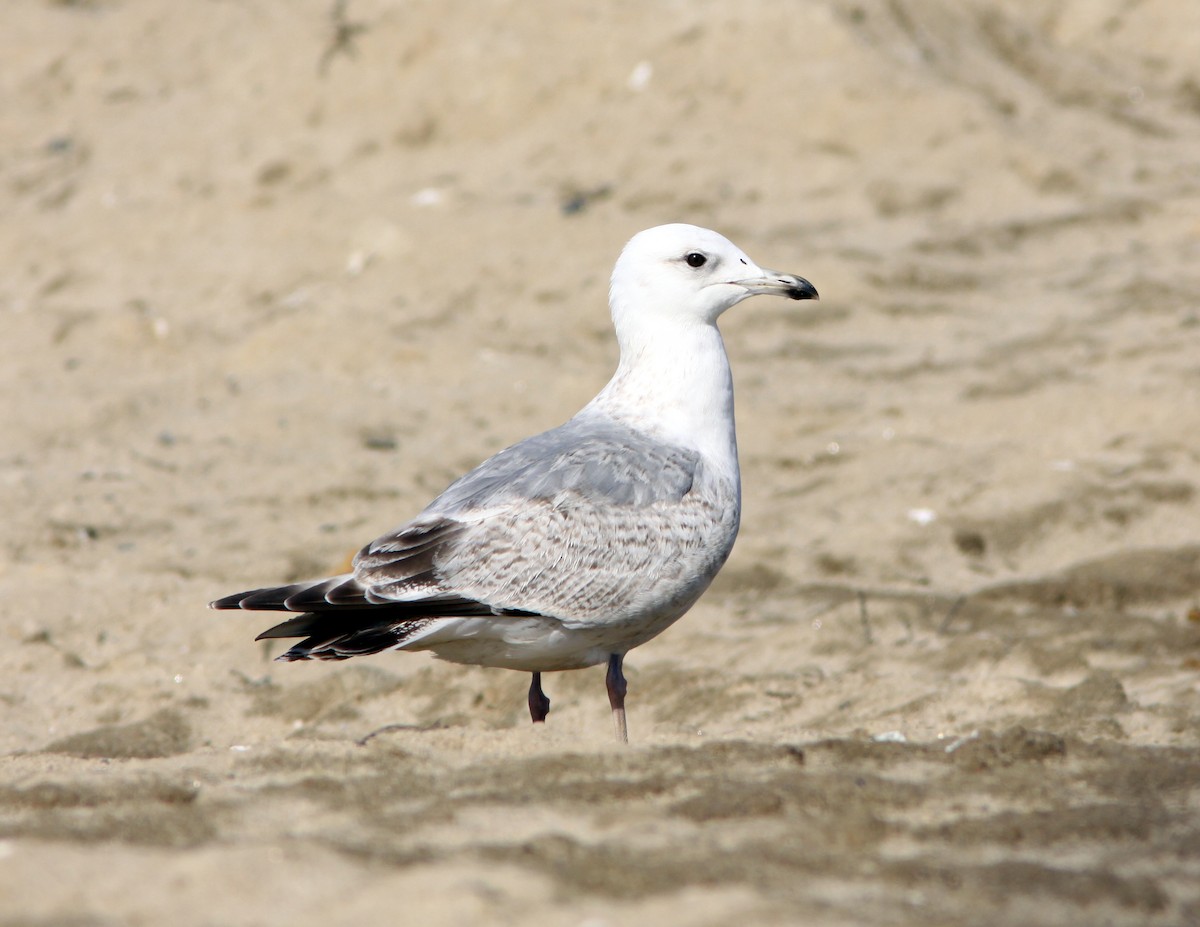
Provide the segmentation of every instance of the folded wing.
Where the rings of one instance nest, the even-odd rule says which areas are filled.
[[[448,487],[416,519],[366,545],[355,558],[353,573],[326,579],[241,593],[215,601],[212,607],[302,612],[266,631],[259,638],[304,637],[282,659],[336,659],[401,646],[441,619],[542,615],[569,623],[596,621],[640,607],[657,586],[664,596],[688,571],[715,521],[737,519],[737,512],[714,511],[714,502],[693,490],[700,475],[699,455],[685,449],[667,448],[622,425],[575,420],[506,449]]]

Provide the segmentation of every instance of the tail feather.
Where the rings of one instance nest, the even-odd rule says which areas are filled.
[[[312,635],[321,623],[321,616],[313,613],[307,613],[289,619],[273,626],[258,635],[255,639],[257,641],[261,640],[285,638],[306,637]]]
[[[338,660],[400,647],[439,620],[460,617],[493,617],[530,616],[531,612],[496,608],[475,600],[447,593],[436,587],[432,594],[407,601],[382,600],[358,584],[351,574],[328,579],[246,591],[221,598],[210,603],[210,608],[293,612],[298,613],[260,633],[256,639],[305,638],[277,658],[286,661],[315,659]]]
[[[368,618],[358,612],[358,620],[346,620],[346,616],[333,616],[327,613],[302,615],[272,627],[258,636],[258,640],[277,638],[305,637],[276,659],[289,662],[308,659],[336,660],[379,652],[399,647],[437,619],[402,619],[379,617]]]

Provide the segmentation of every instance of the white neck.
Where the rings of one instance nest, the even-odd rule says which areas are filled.
[[[683,323],[641,318],[635,326],[624,326],[619,335],[622,352],[618,369],[607,385],[585,409],[584,413],[600,413],[667,442],[701,452],[708,467],[739,483],[732,378],[722,338],[715,324],[699,321]]]

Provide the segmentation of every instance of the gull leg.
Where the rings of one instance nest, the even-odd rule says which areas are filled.
[[[550,709],[550,701],[541,688],[541,672],[533,672],[528,695],[528,705],[533,723],[544,723]]]
[[[622,672],[623,654],[610,654],[606,679],[607,688],[617,736],[619,742],[628,743],[628,738],[625,705],[625,697],[627,689],[627,682]]]

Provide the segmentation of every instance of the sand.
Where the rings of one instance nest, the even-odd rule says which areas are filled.
[[[6,925],[647,924],[1186,924],[1200,921],[1200,11],[1186,0],[989,3],[474,3],[452,0],[184,4],[31,0],[0,9],[0,308],[6,352],[0,371],[0,922]],[[529,725],[522,674],[441,665],[422,655],[382,655],[341,664],[273,664],[258,617],[205,610],[218,594],[337,570],[359,545],[414,514],[451,479],[507,443],[565,420],[606,381],[616,357],[604,298],[611,263],[630,234],[668,220],[716,227],[762,263],[811,278],[820,304],[752,299],[723,318],[737,386],[745,500],[742,534],[728,567],[691,615],[628,658],[631,747],[613,743],[601,669],[548,676],[549,724]]]

